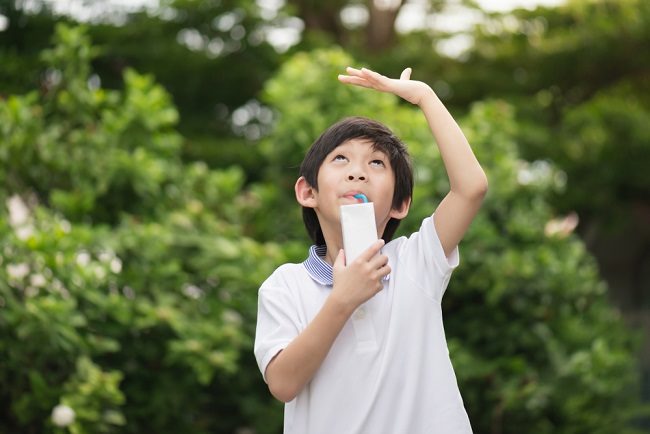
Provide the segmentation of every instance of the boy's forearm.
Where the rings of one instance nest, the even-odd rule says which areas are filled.
[[[309,383],[324,360],[333,344],[352,312],[330,296],[319,312],[308,326],[280,353],[276,356],[268,366],[266,372],[266,377],[270,391],[278,399],[284,402],[289,402]]]
[[[487,179],[467,140],[459,126],[434,92],[430,90],[420,101],[419,105],[424,114],[438,146],[450,181],[450,190],[466,198],[482,197],[487,187]]]

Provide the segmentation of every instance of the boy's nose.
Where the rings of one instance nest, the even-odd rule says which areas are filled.
[[[357,174],[352,174],[348,175],[348,180],[352,181],[356,179],[361,181],[365,181],[366,179],[365,175]]]

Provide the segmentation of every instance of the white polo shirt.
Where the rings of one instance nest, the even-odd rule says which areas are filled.
[[[316,374],[295,399],[285,405],[284,434],[433,434],[471,433],[471,426],[461,398],[446,344],[440,303],[453,270],[460,262],[457,248],[447,259],[435,230],[432,217],[425,218],[418,232],[392,241],[384,246],[382,253],[388,256],[392,272],[384,284],[384,289],[357,309],[340,333]],[[312,247],[309,258],[303,264],[286,264],[279,267],[262,285],[259,292],[255,353],[259,367],[263,375],[269,362],[305,328],[320,310],[332,287],[332,267],[316,255],[317,249]]]

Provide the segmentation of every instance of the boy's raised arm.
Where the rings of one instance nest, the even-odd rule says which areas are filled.
[[[404,69],[399,79],[392,79],[367,69],[347,68],[347,75],[339,75],[339,80],[344,83],[355,85],[394,94],[420,107],[423,112],[439,148],[450,182],[450,191],[434,211],[434,223],[445,253],[448,256],[459,243],[479,209],[487,190],[487,178],[459,126],[434,92],[425,82],[410,80],[411,68]]]

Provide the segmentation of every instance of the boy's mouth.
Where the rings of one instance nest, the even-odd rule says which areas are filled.
[[[369,202],[369,200],[366,195],[362,193],[357,191],[352,191],[354,192],[347,192],[347,193],[343,195],[343,197],[354,201],[357,203],[364,203]]]

